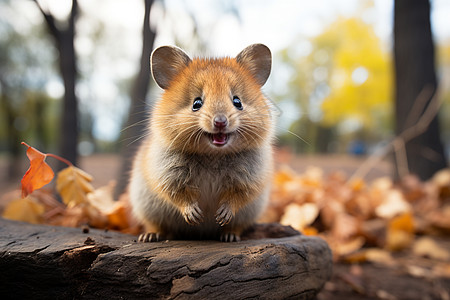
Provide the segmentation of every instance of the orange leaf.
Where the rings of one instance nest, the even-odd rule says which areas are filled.
[[[22,187],[22,197],[25,197],[36,189],[38,189],[51,182],[54,176],[54,173],[50,166],[44,161],[47,155],[39,151],[23,142],[21,143],[28,147],[26,154],[30,160],[30,166],[26,173],[23,177],[21,181]]]
[[[398,251],[406,248],[411,245],[414,239],[414,219],[411,213],[406,213],[395,217],[389,221],[387,230],[386,241],[386,249],[393,251]]]

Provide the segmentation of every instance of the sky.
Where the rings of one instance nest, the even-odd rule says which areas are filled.
[[[341,16],[348,17],[358,15],[366,22],[373,25],[376,33],[387,47],[391,46],[393,0],[314,0],[239,0],[221,1],[199,0],[165,0],[163,4],[157,1],[152,11],[151,20],[152,26],[156,26],[158,34],[154,46],[174,44],[174,31],[188,53],[197,55],[234,56],[241,50],[252,43],[264,43],[275,53],[297,41],[299,45],[299,51],[309,51],[300,42],[319,34],[328,25]],[[132,77],[136,73],[141,49],[141,36],[143,12],[143,0],[79,0],[82,13],[77,26],[78,33],[75,45],[80,58],[80,69],[88,77],[81,81],[78,90],[79,95],[94,112],[94,135],[99,138],[112,141],[118,137],[127,107],[126,95],[121,95],[117,86],[118,80]],[[450,0],[432,0],[432,30],[437,42],[450,41]],[[33,2],[28,0],[14,0],[17,9],[25,20],[15,20],[18,26],[25,27],[42,22],[42,17]],[[39,0],[43,7],[50,10],[56,17],[65,18],[70,8],[70,0]],[[198,25],[198,33],[206,43],[207,49],[206,53],[198,53],[191,39],[194,24],[191,18],[186,12],[194,17]],[[48,83],[46,92],[55,97],[60,97],[64,91],[60,79],[56,78]],[[95,31],[99,22],[103,23],[104,36],[96,43],[90,38]],[[151,97],[156,97],[161,91],[155,88]],[[373,6],[370,10],[361,8],[373,2]],[[270,93],[270,77],[266,93]],[[276,66],[271,76],[277,76]],[[276,56],[273,65],[277,65]]]

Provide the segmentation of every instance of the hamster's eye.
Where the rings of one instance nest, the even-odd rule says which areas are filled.
[[[197,111],[202,107],[203,103],[202,99],[199,97],[197,97],[196,99],[195,97],[192,108],[193,111]]]
[[[233,98],[233,104],[238,110],[242,110],[243,108],[241,100],[240,101],[239,97],[235,96]]]

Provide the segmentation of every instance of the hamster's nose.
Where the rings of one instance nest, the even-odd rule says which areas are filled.
[[[222,115],[217,115],[215,116],[213,121],[214,125],[214,127],[220,130],[224,129],[228,124],[228,120],[227,120],[226,116],[221,114]]]

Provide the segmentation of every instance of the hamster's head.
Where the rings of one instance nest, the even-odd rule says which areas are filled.
[[[271,66],[271,51],[263,44],[254,44],[244,49],[234,58],[200,58],[190,59],[188,55],[180,49],[175,47],[165,46],[155,49],[151,57],[151,67],[154,80],[164,91],[161,98],[155,106],[152,117],[152,130],[164,144],[168,148],[189,153],[231,153],[260,147],[271,141],[273,129],[273,122],[269,100],[262,94],[261,89],[270,74]]]

